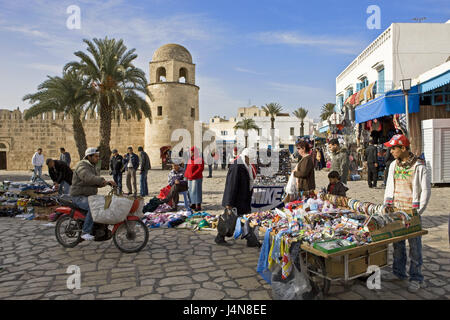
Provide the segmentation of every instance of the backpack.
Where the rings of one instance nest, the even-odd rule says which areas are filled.
[[[238,217],[236,208],[231,209],[233,210],[225,209],[223,214],[219,216],[217,228],[219,236],[229,237],[232,237],[234,233],[237,219]]]

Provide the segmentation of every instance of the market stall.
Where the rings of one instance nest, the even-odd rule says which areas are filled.
[[[314,197],[289,203],[282,209],[278,209],[262,212],[257,212],[246,215],[241,219],[241,226],[245,223],[252,228],[258,228],[264,232],[264,239],[257,270],[266,281],[274,287],[272,271],[276,270],[280,277],[275,284],[292,281],[292,274],[300,271],[305,274],[316,291],[321,291],[326,294],[330,286],[330,281],[342,281],[346,283],[350,280],[367,275],[368,266],[372,265],[383,267],[387,265],[388,244],[426,234],[421,228],[420,219],[415,211],[408,212],[400,211],[390,207],[327,194],[319,191]],[[304,267],[294,267],[302,264]]]

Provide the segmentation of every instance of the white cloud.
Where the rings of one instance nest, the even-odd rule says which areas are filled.
[[[236,67],[233,69],[239,72],[252,74],[257,75],[264,75],[264,73],[255,72],[251,70],[246,69],[244,68]]]
[[[297,32],[279,31],[271,31],[267,32],[263,32],[252,35],[253,38],[262,43],[271,45],[272,44],[282,44],[299,47],[300,46],[306,46],[326,48],[334,52],[348,54],[355,54],[360,52],[361,48],[361,43],[357,41],[345,39],[333,38],[326,36],[309,36],[301,35]]]
[[[62,65],[54,65],[35,63],[31,63],[33,64],[28,64],[27,67],[38,70],[43,71],[45,71],[58,74],[62,73],[63,67]]]

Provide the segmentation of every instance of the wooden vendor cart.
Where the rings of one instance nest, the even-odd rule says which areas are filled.
[[[408,239],[424,235],[429,232],[425,230],[419,231],[400,236],[394,237],[352,248],[328,254],[316,249],[311,245],[304,243],[301,246],[300,256],[295,258],[302,258],[305,263],[307,271],[312,283],[325,295],[328,293],[332,281],[343,281],[346,287],[349,281],[360,277],[367,276],[367,270],[369,266],[374,265],[381,268],[388,266],[388,248],[389,244]]]

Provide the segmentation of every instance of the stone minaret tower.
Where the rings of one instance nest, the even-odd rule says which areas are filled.
[[[199,99],[198,97],[199,87],[195,85],[195,64],[192,63],[192,57],[188,50],[182,46],[177,44],[166,44],[156,50],[150,63],[150,82],[148,86],[152,96],[153,102],[148,99],[151,109],[152,115],[152,119],[151,123],[146,119],[145,136],[145,149],[148,153],[152,164],[152,168],[160,168],[161,164],[160,153],[160,148],[164,146],[175,146],[178,142],[171,142],[171,136],[172,132],[177,129],[184,128],[190,131],[191,137],[191,145],[194,145],[194,121],[199,121]]]

